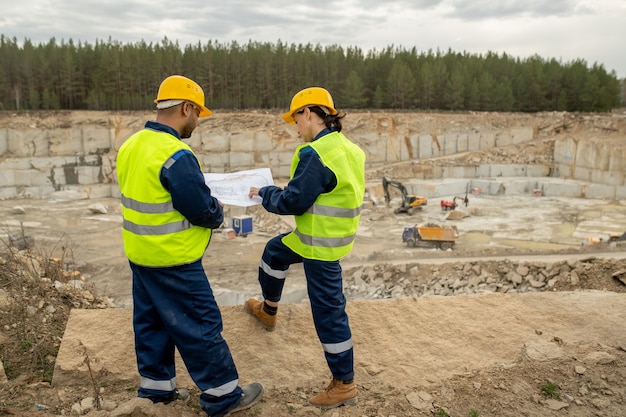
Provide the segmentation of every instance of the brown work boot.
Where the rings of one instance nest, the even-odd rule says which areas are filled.
[[[276,324],[276,315],[270,315],[264,311],[263,306],[264,302],[251,298],[246,301],[244,306],[246,311],[250,314],[254,316],[263,326],[267,331],[274,331]]]
[[[357,392],[355,383],[353,382],[346,384],[342,381],[333,379],[325,390],[321,393],[313,397],[309,401],[310,404],[318,407],[324,410],[337,407],[344,405],[355,405],[357,402]]]

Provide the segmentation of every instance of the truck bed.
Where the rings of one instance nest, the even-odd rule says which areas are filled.
[[[456,229],[452,227],[424,227],[418,226],[417,229],[420,235],[422,240],[435,241],[449,241],[454,242],[458,237],[458,233]]]

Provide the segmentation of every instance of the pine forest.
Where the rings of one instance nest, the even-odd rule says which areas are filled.
[[[35,44],[28,40],[20,41],[0,35],[0,110],[22,111],[45,110],[102,110],[119,111],[152,110],[159,83],[168,75],[179,74],[193,79],[204,88],[207,107],[234,110],[263,109],[285,109],[296,91],[309,86],[322,86],[332,92],[337,109],[385,109],[419,111],[501,111],[524,112],[560,111],[577,112],[604,112],[620,106],[620,83],[614,72],[608,72],[600,64],[589,65],[581,59],[568,62],[537,56],[520,58],[501,53],[474,54],[450,51],[421,51],[390,46],[382,50],[363,51],[357,47],[327,46],[300,44],[250,42],[246,44],[208,42],[182,46],[165,38],[159,43],[141,42],[126,44],[113,40],[97,41],[93,44],[52,39],[46,43]]]

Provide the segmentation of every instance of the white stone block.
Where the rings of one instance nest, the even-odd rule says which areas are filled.
[[[572,164],[576,155],[577,151],[577,142],[571,138],[565,139],[559,139],[555,140],[554,151],[554,162],[562,164]]]
[[[286,166],[280,166],[276,167],[272,167],[272,175],[275,181],[278,178],[289,178],[290,174],[290,168]]]
[[[468,134],[467,141],[467,151],[476,151],[481,149],[481,138],[480,134],[474,133],[470,134]]]
[[[414,155],[418,152],[415,147],[417,140],[415,142],[415,146],[412,141],[410,136],[401,136],[403,137],[398,136],[398,139],[401,140],[400,147],[400,159],[398,160],[407,161],[418,158]]]
[[[359,145],[366,154],[367,160],[371,163],[383,162],[387,161],[387,140],[376,133],[370,133],[359,135]]]
[[[82,155],[84,152],[82,137],[82,132],[80,128],[73,129],[49,129],[49,145],[50,149],[49,153],[51,156]]]
[[[626,172],[626,147],[620,147],[612,147],[612,151],[609,158],[608,171]]]
[[[202,143],[201,147],[202,151],[205,151],[213,153],[224,152],[229,152],[230,148],[230,135],[226,134],[208,133],[202,135]]]
[[[289,171],[294,154],[293,152],[276,152],[272,154],[271,158],[273,162],[272,164],[272,168],[277,167],[286,167],[289,173]]]
[[[14,170],[6,169],[0,169],[0,187],[13,187],[16,185],[15,180],[15,174]]]
[[[584,197],[586,198],[605,199],[615,199],[616,191],[614,186],[604,184],[590,183],[587,187]]]
[[[24,186],[24,187],[17,187],[17,193],[16,197],[21,198],[34,198],[38,199],[43,197],[45,194],[42,193],[43,190],[48,190],[48,187],[32,186],[28,187]]]
[[[112,197],[119,197],[119,190],[116,185],[106,184],[92,184],[87,186],[82,189],[88,196],[88,198],[92,199]],[[117,195],[114,195],[113,189],[117,190]]]
[[[488,149],[492,148],[497,145],[496,144],[496,138],[494,134],[490,133],[485,133],[480,135],[480,144],[479,149]],[[471,149],[469,150],[473,150],[475,149]]]
[[[0,156],[1,156],[8,152],[8,133],[7,129],[0,129]]]
[[[230,168],[232,172],[244,169],[249,169],[254,166],[254,154],[251,152],[230,152]]]
[[[230,151],[237,153],[246,152],[250,152],[254,150],[255,141],[255,137],[254,132],[250,131],[245,131],[241,132],[232,133],[230,139]]]
[[[554,196],[561,197],[578,198],[583,197],[583,187],[581,183],[567,182],[546,182],[542,184],[543,192],[545,196]]]
[[[255,153],[254,151],[254,163],[256,168],[269,167],[273,166],[273,162],[274,158],[272,158],[272,154],[269,152],[260,151],[256,151]]]
[[[467,134],[459,134],[457,137],[457,152],[467,152],[469,148],[468,149],[468,144],[469,138]]]
[[[577,167],[582,168],[590,168],[594,166],[594,162],[596,159],[596,149],[590,142],[579,143],[577,144],[576,151],[575,162]]]
[[[57,167],[50,170],[50,180],[52,185],[55,186],[65,185],[66,183],[65,169],[62,167]]]
[[[391,160],[398,161],[402,160],[401,157],[402,153],[402,149],[404,145],[403,137],[398,135],[391,135],[387,137],[387,145],[386,150],[387,160]]]
[[[433,137],[430,135],[420,135],[419,138],[418,149],[419,147],[418,153],[420,159],[427,159],[433,157]]]
[[[532,141],[534,137],[534,130],[532,126],[522,126],[520,127],[515,127],[511,129],[510,134],[512,138],[512,144],[518,144],[530,141]]]
[[[82,130],[83,147],[85,154],[101,154],[110,152],[113,148],[113,138],[114,132],[111,128],[97,127],[84,127]]]
[[[578,180],[587,182],[591,181],[592,175],[592,170],[589,168],[582,166],[575,166],[574,165],[572,174],[573,174],[572,178]]]
[[[620,185],[624,185],[625,181],[624,179],[625,175],[623,171],[595,170],[595,169],[591,171],[591,182],[597,184],[615,186]]]
[[[31,184],[29,185],[38,186],[49,186],[53,184],[50,177],[50,171],[45,171],[37,170],[31,169],[33,170],[29,170],[30,174],[30,178]]]
[[[273,148],[273,144],[272,137],[269,131],[263,130],[255,132],[254,141],[254,150],[258,152],[270,152]]]
[[[47,131],[39,129],[34,129],[26,131],[21,131],[13,129],[8,129],[8,152],[9,152],[18,157],[48,156],[49,152],[49,148],[48,135]]]
[[[501,131],[495,134],[495,146],[502,147],[509,146],[513,144],[513,141],[511,135],[510,137],[510,132],[506,131]]]
[[[549,176],[551,172],[551,168],[549,166],[543,165],[527,165],[526,168],[527,176],[530,177],[547,177]]]
[[[203,172],[209,173],[212,172],[227,172],[229,168],[230,162],[230,155],[226,152],[221,152],[219,153],[208,153],[198,157],[201,158],[201,164]]]
[[[534,190],[538,188],[537,180],[527,179],[516,179],[514,180],[509,180],[506,185],[505,191],[505,195],[531,195]]]
[[[79,166],[77,170],[78,174],[78,183],[85,185],[96,184],[100,183],[100,166]]]
[[[469,166],[442,166],[442,173],[441,178],[472,178],[476,177],[477,167]]]
[[[31,176],[31,170],[27,169],[25,170],[15,170],[14,173],[14,185],[18,187],[27,187],[32,185]]]
[[[50,170],[55,167],[61,167],[67,163],[66,157],[58,156],[56,157],[52,157],[30,158],[28,159],[30,167],[41,170]]]
[[[13,186],[0,186],[0,200],[12,199],[18,197],[18,191],[17,187]]]
[[[201,150],[202,144],[201,134],[199,133],[194,132],[190,138],[180,139],[189,146],[196,154]]]
[[[443,139],[442,147],[443,145],[443,154],[446,155],[452,155],[458,152],[457,145],[458,136],[453,134],[447,134],[449,135],[445,135],[439,140]]]

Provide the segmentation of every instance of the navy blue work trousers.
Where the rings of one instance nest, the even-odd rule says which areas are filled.
[[[310,300],[315,328],[319,339],[324,349],[326,360],[334,379],[343,380],[351,380],[354,376],[354,357],[351,331],[346,310],[346,300],[343,293],[342,280],[342,271],[339,261],[322,261],[303,258],[285,245],[282,241],[283,234],[269,240],[265,247],[261,260],[258,277],[263,296],[266,300],[278,302],[281,298],[287,271],[292,264],[302,263],[305,271],[308,295]]]
[[[222,317],[200,260],[190,264],[165,268],[149,268],[130,263],[133,279],[133,324],[135,336],[135,347],[138,369],[141,378],[138,396],[148,398],[155,402],[165,401],[172,396],[176,387],[175,352],[176,347],[192,379],[201,391],[200,404],[209,416],[222,415],[235,406],[243,394],[238,384],[238,374],[229,348],[222,336]]]

